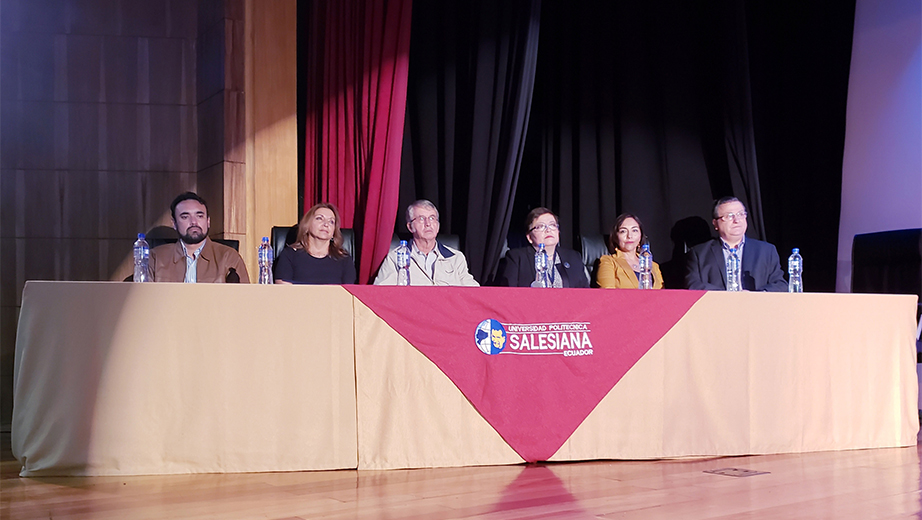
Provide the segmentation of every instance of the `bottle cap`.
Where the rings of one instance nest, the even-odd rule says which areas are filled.
[[[140,239],[145,239],[146,237],[147,236],[143,233],[138,233],[137,238]]]
[[[405,246],[407,245],[407,241],[405,240],[401,240],[400,242],[400,246]]]
[[[799,253],[799,248],[793,248],[792,253],[792,254],[796,254]]]
[[[269,238],[267,237],[262,237],[262,242],[268,242],[269,240]]]

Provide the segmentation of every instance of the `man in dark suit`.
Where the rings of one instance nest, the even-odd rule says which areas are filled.
[[[532,210],[526,218],[527,239],[531,245],[525,247],[509,250],[501,261],[495,281],[496,285],[514,287],[529,287],[536,280],[535,253],[540,244],[544,244],[548,257],[548,268],[547,282],[549,287],[568,288],[589,288],[589,280],[580,254],[572,250],[559,247],[559,223],[556,215],[547,208],[540,207]]]
[[[747,223],[747,213],[744,205],[736,197],[725,197],[716,201],[713,210],[713,225],[720,237],[694,247],[689,251],[687,256],[685,285],[687,289],[706,290],[727,290],[727,263],[732,255],[736,255],[741,261],[740,275],[742,290],[782,292],[787,291],[787,283],[784,278],[776,248],[771,244],[746,237]]]

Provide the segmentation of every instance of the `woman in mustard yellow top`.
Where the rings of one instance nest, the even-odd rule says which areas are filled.
[[[597,277],[599,285],[604,288],[639,288],[639,254],[645,239],[641,221],[633,214],[622,214],[617,218],[610,235],[611,248],[615,250],[614,254],[601,257]],[[659,289],[663,288],[663,279],[658,264],[654,261],[652,270],[653,274],[653,289]]]

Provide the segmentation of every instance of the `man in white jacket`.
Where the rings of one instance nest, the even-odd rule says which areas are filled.
[[[409,206],[406,213],[407,226],[413,237],[410,246],[410,285],[419,286],[433,285],[454,286],[480,286],[470,273],[464,254],[437,241],[440,226],[438,208],[429,200],[418,200]],[[396,250],[392,250],[385,258],[374,281],[375,285],[397,285]]]

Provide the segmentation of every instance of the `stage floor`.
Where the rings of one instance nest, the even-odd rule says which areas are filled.
[[[564,518],[712,519],[767,518],[830,518],[883,519],[916,517],[920,511],[920,447],[658,461],[614,461],[404,470],[347,470],[310,472],[109,477],[19,478],[19,464],[11,457],[9,433],[4,433],[0,450],[0,518],[11,519],[206,519],[416,518],[420,519],[479,518],[503,519]],[[747,476],[726,476],[705,472],[729,468],[768,473]]]

